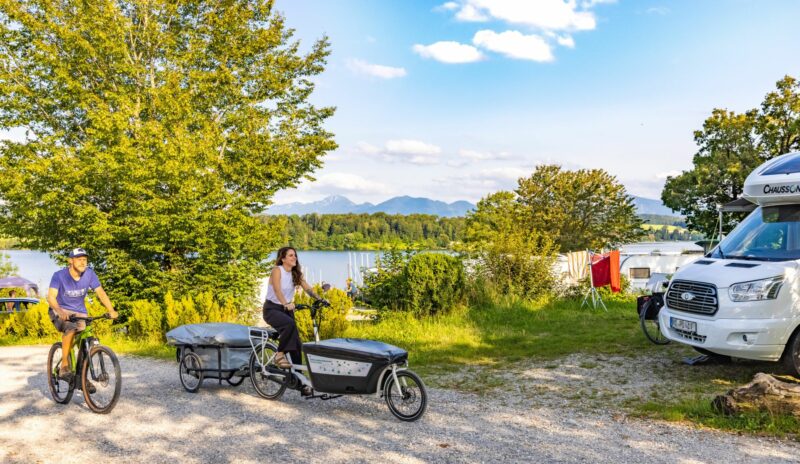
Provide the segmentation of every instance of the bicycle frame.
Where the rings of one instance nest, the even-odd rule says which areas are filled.
[[[89,356],[92,346],[99,345],[99,341],[94,335],[94,330],[91,324],[92,321],[89,321],[84,330],[77,333],[73,340],[72,346],[69,354],[70,358],[70,363],[72,370],[76,374],[73,382],[77,382],[80,376],[79,368],[83,365],[83,361]],[[98,376],[91,358],[88,357],[91,380],[96,381],[100,380],[100,376]],[[105,375],[106,371],[105,364],[102,357],[100,357],[100,369],[101,375]],[[62,357],[64,352],[62,346]]]

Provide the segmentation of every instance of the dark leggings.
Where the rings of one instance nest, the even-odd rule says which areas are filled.
[[[283,306],[267,300],[264,304],[263,309],[263,318],[267,323],[279,332],[279,340],[278,351],[290,354],[292,363],[297,364],[302,364],[301,349],[302,346],[294,317],[294,312],[285,310]]]

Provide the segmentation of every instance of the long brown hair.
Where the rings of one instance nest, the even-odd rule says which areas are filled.
[[[296,262],[296,266],[291,269],[293,285],[297,286],[300,285],[302,280],[302,273],[299,258]],[[283,260],[286,256],[289,251],[294,251],[297,257],[297,251],[292,247],[287,246],[279,249],[277,253],[276,266],[282,266]]]

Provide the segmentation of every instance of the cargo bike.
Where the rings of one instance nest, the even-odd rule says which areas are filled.
[[[249,335],[252,352],[248,370],[254,388],[261,397],[273,400],[280,398],[287,388],[301,391],[306,387],[311,387],[313,393],[305,399],[329,400],[346,395],[372,395],[384,399],[391,413],[401,421],[415,421],[424,414],[427,404],[427,395],[425,387],[419,376],[408,368],[408,352],[395,346],[371,340],[339,338],[319,341],[319,329],[323,307],[328,304],[322,299],[310,305],[296,304],[296,310],[310,310],[315,341],[303,344],[303,350],[308,361],[307,365],[295,364],[289,369],[282,369],[273,363],[277,351],[278,333],[271,328],[249,327]]]

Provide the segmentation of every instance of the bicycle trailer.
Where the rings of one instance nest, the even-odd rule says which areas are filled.
[[[249,377],[249,362],[251,350],[249,338],[249,330],[247,326],[229,323],[205,323],[184,325],[167,332],[167,343],[176,347],[176,357],[179,364],[179,377],[184,388],[190,392],[197,392],[205,378],[218,379],[219,385],[224,380],[232,386],[239,386],[245,377]]]

